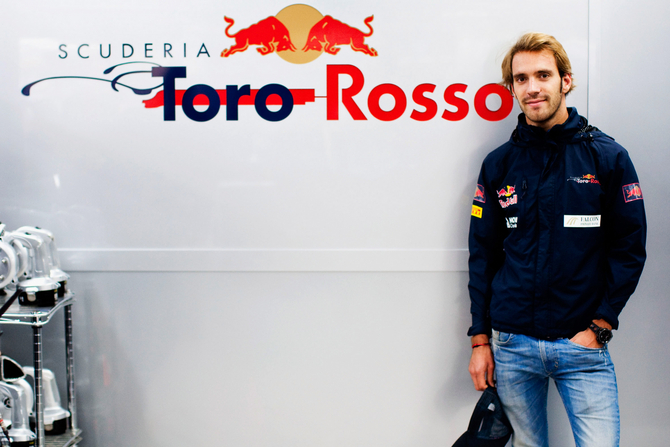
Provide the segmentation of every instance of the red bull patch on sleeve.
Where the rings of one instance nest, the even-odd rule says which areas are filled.
[[[643,198],[642,192],[639,183],[631,183],[633,184],[624,185],[623,188],[624,199],[626,203],[631,202],[637,200],[642,200]]]
[[[481,184],[477,184],[474,196],[474,200],[479,202],[484,203],[486,202],[486,198],[484,188]]]

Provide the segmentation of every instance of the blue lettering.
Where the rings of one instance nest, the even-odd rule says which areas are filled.
[[[259,116],[268,121],[280,121],[289,116],[292,111],[294,103],[293,97],[289,89],[282,85],[278,84],[268,84],[259,90],[255,98],[255,107]],[[273,112],[267,108],[267,98],[273,94],[279,95],[282,100],[282,106],[278,111]]]
[[[77,51],[79,56],[84,59],[89,58],[89,56],[85,56],[81,54],[81,48],[85,46],[87,47],[90,45],[86,44],[83,44],[79,46]]]
[[[239,100],[241,96],[250,96],[250,85],[245,85],[240,88],[235,85],[228,85],[226,88],[226,120],[238,120]]]
[[[202,122],[211,120],[218,112],[220,108],[220,99],[215,89],[207,85],[199,84],[191,87],[185,91],[182,100],[182,107],[186,116],[195,121]],[[205,95],[209,101],[209,105],[206,111],[200,112],[194,108],[194,98],[200,94]]]
[[[261,88],[256,94],[254,101],[255,110],[262,119],[275,122],[283,120],[289,116],[293,109],[294,101],[291,91],[285,86],[278,84],[268,84]],[[217,115],[220,109],[221,103],[219,92],[209,85],[198,84],[192,86],[185,91],[181,102],[183,111],[188,118],[194,121],[201,122],[209,121]],[[186,78],[186,67],[153,67],[151,71],[153,77],[163,77],[163,95],[164,121],[174,121],[176,117],[176,78]],[[251,89],[249,84],[240,87],[236,85],[226,85],[226,121],[235,121],[239,120],[239,108],[240,98],[244,96],[251,96]],[[208,100],[208,108],[203,111],[196,110],[194,105],[197,95],[204,95]],[[281,106],[278,111],[273,111],[268,108],[268,98],[272,95],[277,95],[281,100]]]
[[[128,58],[132,56],[134,52],[134,48],[130,44],[124,43],[122,47],[122,57],[124,58]],[[129,47],[130,49],[130,54],[126,55],[126,47]]]
[[[100,46],[100,54],[102,58],[109,58],[111,55],[111,44],[108,44],[108,52],[107,56],[104,56],[103,53],[103,48],[101,43]]]
[[[208,52],[204,43],[203,43],[196,57],[199,57],[201,53],[202,54],[206,54],[209,58],[210,56]]]
[[[175,78],[186,78],[186,67],[152,67],[152,77],[163,77],[164,113],[164,121],[174,121],[176,104],[175,97]]]

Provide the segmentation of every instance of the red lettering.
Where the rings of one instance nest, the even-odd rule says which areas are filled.
[[[513,98],[509,90],[498,84],[489,84],[480,88],[476,94],[474,100],[474,106],[477,113],[483,119],[490,121],[499,121],[505,119],[511,112],[513,108]],[[487,107],[486,102],[487,97],[492,94],[497,94],[501,99],[501,105],[499,109],[495,111],[492,111]]]
[[[392,121],[398,119],[404,112],[406,110],[407,102],[406,96],[401,88],[393,84],[382,84],[372,89],[368,97],[368,107],[371,114],[376,118],[382,121]],[[381,108],[379,104],[381,97],[386,94],[388,94],[394,97],[395,103],[394,107],[390,111],[386,111]]]
[[[416,110],[412,111],[410,118],[419,121],[427,121],[433,119],[436,115],[438,110],[437,103],[433,100],[424,96],[424,94],[428,92],[433,93],[436,87],[434,84],[421,84],[415,88],[412,94],[412,99],[416,104],[425,108],[425,112],[420,112]]]
[[[444,91],[444,98],[447,103],[458,108],[455,113],[445,109],[442,115],[442,118],[449,121],[459,121],[466,117],[469,111],[469,105],[465,100],[456,96],[455,93],[459,92],[464,93],[468,86],[464,84],[452,84]]]
[[[349,75],[352,79],[352,85],[348,88],[342,90],[342,103],[354,120],[365,120],[367,119],[363,113],[354,101],[353,96],[357,95],[362,89],[364,85],[364,77],[362,72],[356,67],[352,65],[327,65],[327,120],[339,120],[339,75],[344,74]]]
[[[365,82],[363,72],[354,65],[327,65],[326,103],[327,113],[327,120],[339,120],[339,108],[342,104],[351,117],[355,120],[368,120],[353,98],[363,90]],[[386,83],[374,87],[368,96],[367,101],[369,112],[377,119],[383,121],[395,121],[403,115],[407,107],[407,97],[405,91],[400,87],[394,84]],[[490,121],[499,121],[508,117],[514,107],[514,101],[510,91],[498,84],[489,84],[482,87],[476,92],[473,104],[477,114],[483,119]],[[468,88],[468,84],[454,83],[445,89],[443,95],[444,100],[449,108],[444,108],[441,118],[448,121],[461,121],[468,115],[470,106],[468,102],[461,96]],[[426,83],[416,86],[412,92],[412,99],[418,108],[412,110],[410,118],[417,121],[428,121],[436,117],[438,112],[438,103],[428,95],[434,93],[436,88],[435,84]],[[391,95],[396,103],[391,110],[385,110],[379,105],[383,95]],[[491,110],[487,105],[487,100],[490,95],[497,95],[501,100],[501,106],[496,110]],[[344,88],[340,88],[340,75],[348,75],[351,80],[351,86]]]

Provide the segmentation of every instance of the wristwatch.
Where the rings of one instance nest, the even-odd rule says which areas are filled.
[[[596,335],[596,340],[601,344],[607,344],[613,337],[612,331],[610,329],[604,328],[598,326],[592,322],[589,327]]]

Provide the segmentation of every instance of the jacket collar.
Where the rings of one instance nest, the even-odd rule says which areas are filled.
[[[586,119],[580,116],[575,108],[568,108],[569,116],[567,120],[562,124],[553,126],[549,131],[545,131],[539,127],[528,125],[524,114],[522,112],[518,117],[518,123],[516,128],[512,135],[513,142],[529,145],[544,144],[555,144],[567,142],[573,138],[586,124]]]

